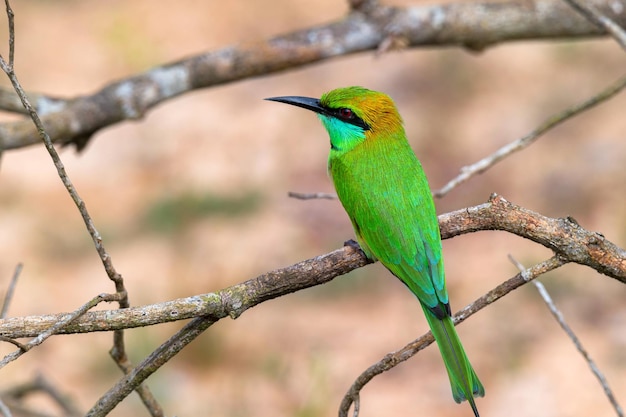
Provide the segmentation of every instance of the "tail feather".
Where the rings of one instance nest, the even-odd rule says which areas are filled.
[[[432,332],[439,347],[450,381],[454,399],[458,404],[464,400],[468,401],[474,413],[475,417],[480,417],[475,403],[474,398],[484,396],[484,387],[478,378],[467,357],[456,331],[451,317],[447,316],[442,320],[438,319],[423,303],[422,307]]]

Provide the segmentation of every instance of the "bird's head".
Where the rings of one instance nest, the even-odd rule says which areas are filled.
[[[402,120],[391,98],[385,94],[360,87],[347,87],[333,90],[322,95],[320,99],[296,96],[274,97],[266,99],[298,106],[313,111],[318,115],[328,132],[331,142],[331,147],[334,151],[342,153],[351,150],[364,141],[369,140],[383,139],[391,133],[403,133]]]

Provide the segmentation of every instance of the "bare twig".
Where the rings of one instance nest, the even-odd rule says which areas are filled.
[[[28,347],[24,344],[12,338],[2,335],[0,335],[0,341],[12,344],[21,350],[26,351],[28,350]]]
[[[66,417],[77,417],[83,415],[70,398],[59,391],[54,384],[42,375],[38,374],[33,380],[13,387],[1,393],[1,395],[11,407],[15,409],[16,413],[20,415],[33,416],[48,416],[48,414],[43,414],[36,411],[24,408],[23,400],[27,395],[43,393],[50,397],[61,409]]]
[[[604,14],[599,12],[593,5],[587,4],[589,2],[582,2],[578,0],[564,0],[576,10],[584,16],[591,22],[600,28],[604,29],[608,33],[617,41],[624,50],[626,50],[626,32],[614,21]],[[615,3],[623,9],[624,5],[620,3]]]
[[[0,399],[0,414],[5,417],[12,417],[12,414],[10,410],[4,402]]]
[[[6,15],[8,19],[9,33],[9,61],[8,65],[11,71],[13,70],[14,64],[15,41],[14,18],[14,14],[8,0],[5,0]]]
[[[533,281],[534,284],[550,311],[561,327],[572,341],[576,348],[586,361],[592,372],[596,377],[601,385],[607,397],[614,409],[618,417],[624,417],[624,413],[608,383],[605,377],[582,344],[581,342],[569,325],[568,325],[559,309],[557,308],[545,287],[540,281]]]
[[[49,337],[60,332],[63,328],[67,326],[78,318],[82,316],[88,311],[103,301],[117,301],[117,294],[112,295],[102,294],[93,298],[73,312],[62,316],[59,320],[32,339],[28,343],[19,345],[20,349],[11,353],[6,355],[0,362],[0,369],[9,363],[15,360],[28,351],[44,342]],[[7,335],[1,335],[5,337]]]
[[[365,370],[353,383],[345,395],[339,408],[339,417],[347,417],[352,404],[356,401],[362,388],[376,376],[390,369],[407,360],[434,342],[434,337],[430,331],[399,350],[388,354],[382,359]],[[507,294],[539,276],[557,268],[568,262],[557,256],[555,256],[530,268],[525,274],[519,273],[490,291],[457,313],[453,318],[456,326],[478,311],[498,300]]]
[[[10,57],[8,64],[0,54],[0,66],[8,77],[29,116],[37,130],[39,138],[44,142],[45,146],[51,157],[57,170],[59,176],[67,191],[76,205],[81,215],[89,233],[96,247],[98,253],[109,278],[115,283],[117,292],[121,294],[125,292],[121,275],[114,270],[110,256],[105,249],[102,243],[102,239],[84,203],[67,174],[64,165],[59,156],[38,114],[32,106],[27,96],[18,79],[13,67],[14,35],[14,15],[10,8],[9,1],[5,0],[9,22],[10,35],[9,33]]]
[[[111,356],[120,369],[125,375],[129,375],[133,369],[133,365],[126,354],[124,338],[122,330],[114,330],[114,344],[112,348],[109,352]],[[142,383],[135,386],[135,390],[139,396],[142,402],[152,417],[162,417],[165,415],[161,406],[145,384]]]
[[[444,196],[459,185],[465,182],[474,176],[482,173],[510,155],[524,149],[533,143],[546,132],[579,114],[613,97],[626,87],[626,76],[623,76],[604,90],[585,101],[569,108],[548,118],[541,124],[527,135],[502,147],[492,154],[471,165],[463,167],[459,175],[448,182],[445,186],[438,190],[433,192],[434,196],[440,198]]]
[[[426,5],[407,7],[386,7],[369,0],[356,2],[363,5],[338,21],[265,40],[228,47],[174,62],[110,84],[90,95],[69,99],[62,109],[42,116],[43,124],[53,141],[73,142],[82,148],[94,133],[103,128],[124,120],[133,120],[143,117],[148,110],[163,102],[195,89],[211,87],[255,76],[270,74],[341,56],[368,51],[377,51],[390,39],[402,39],[402,44],[412,48],[436,45],[458,45],[473,50],[479,50],[506,41],[529,39],[572,38],[606,35],[604,31],[587,21],[561,0],[536,0],[532,4],[525,2],[460,2],[456,4]],[[13,149],[39,143],[36,131],[29,122],[20,121],[0,125],[0,149]],[[607,0],[587,0],[590,4],[618,23],[626,24],[626,14],[612,11]]]
[[[9,0],[5,0],[9,25],[9,36],[10,54],[9,65],[0,54],[0,65],[9,78],[16,92],[37,130],[56,167],[57,172],[67,191],[76,205],[96,248],[98,254],[108,276],[115,286],[116,294],[112,296],[101,295],[91,300],[68,317],[60,320],[39,335],[26,345],[26,350],[22,348],[6,356],[0,363],[0,367],[19,357],[29,349],[41,343],[47,338],[84,314],[95,305],[102,301],[117,301],[121,310],[130,307],[122,276],[115,269],[110,256],[104,247],[101,236],[96,228],[84,202],[78,193],[66,172],[65,168],[37,112],[32,106],[21,85],[14,70],[14,16],[9,4]],[[153,416],[162,416],[163,412],[146,386],[137,387],[140,396]],[[118,362],[119,368],[130,367],[129,362],[124,351],[123,330],[119,329],[114,332],[114,351],[118,353],[113,359],[124,359],[124,364]]]
[[[13,275],[6,292],[0,312],[0,320],[6,317],[10,303],[11,303],[17,282],[23,268],[23,264],[19,262],[16,267]]]
[[[580,341],[574,332],[564,319],[564,317],[553,301],[545,287],[540,281],[536,280],[533,283],[556,320],[572,341],[577,349],[581,354],[596,377],[599,381],[604,390],[607,397],[611,403],[619,417],[624,417],[623,411],[616,399],[606,379]],[[528,270],[518,261],[509,254],[509,259],[519,270],[522,275],[528,274]]]
[[[99,417],[106,416],[110,411],[133,391],[138,386],[204,331],[220,318],[215,317],[198,317],[193,320],[160,346],[138,365],[127,374],[106,393],[104,394],[86,415],[88,417]]]
[[[313,193],[306,193],[292,192],[288,192],[288,196],[292,198],[304,200],[317,199],[327,199],[332,200],[337,199],[337,195],[332,193],[325,193],[321,192]]]

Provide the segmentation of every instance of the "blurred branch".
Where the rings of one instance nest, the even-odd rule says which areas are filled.
[[[12,417],[12,414],[10,410],[6,404],[0,398],[0,414],[5,417]]]
[[[533,283],[552,314],[561,327],[572,341],[577,349],[581,354],[600,383],[606,395],[619,417],[624,417],[623,411],[616,399],[606,379],[603,374],[592,359],[574,332],[565,320],[563,315],[554,302],[543,284],[536,279]],[[525,267],[518,261],[509,254],[510,259],[523,275],[528,272]]]
[[[337,195],[333,193],[324,193],[322,192],[310,193],[290,192],[292,191],[288,192],[288,197],[302,200],[319,199],[324,199],[335,200],[337,199]]]
[[[348,245],[329,253],[269,272],[239,284],[214,292],[151,305],[115,310],[89,312],[59,330],[60,334],[106,331],[144,326],[209,315],[218,319],[228,316],[235,319],[248,309],[268,300],[330,281],[334,278],[370,263],[363,253]],[[440,215],[439,220],[442,238],[446,239],[463,234],[485,230],[503,230],[536,242],[550,249],[564,262],[572,262],[584,265],[626,284],[626,252],[604,238],[601,234],[585,230],[571,218],[550,218],[511,203],[497,195],[493,195],[487,203]],[[63,314],[7,318],[0,321],[0,335],[12,338],[29,337],[37,334],[57,322]]]
[[[391,369],[410,358],[434,342],[434,337],[430,331],[399,350],[388,354],[379,361],[368,368],[355,380],[344,397],[339,408],[339,417],[347,417],[353,403],[358,408],[360,390],[376,376]],[[558,255],[519,273],[496,287],[457,313],[453,318],[456,326],[475,313],[496,301],[509,293],[539,276],[564,265],[568,261],[561,259]]]
[[[434,196],[440,198],[444,196],[459,185],[465,182],[474,176],[483,173],[494,165],[512,154],[522,150],[531,145],[545,133],[555,127],[583,112],[603,102],[608,100],[623,90],[626,86],[626,76],[623,76],[604,90],[581,103],[573,106],[548,118],[541,124],[527,135],[502,147],[490,155],[468,166],[462,167],[459,175],[451,180],[442,188],[433,192]]]
[[[8,389],[0,393],[0,397],[4,400],[7,406],[14,410],[21,416],[33,416],[50,417],[54,415],[53,413],[45,414],[36,411],[24,405],[24,399],[30,395],[43,393],[52,399],[61,409],[65,417],[77,417],[83,415],[70,398],[60,392],[54,385],[54,384],[42,375],[37,375],[34,380]]]
[[[626,87],[626,76],[621,78],[599,93],[587,100],[550,117],[534,130],[520,139],[506,145],[490,155],[471,165],[463,167],[459,175],[451,180],[442,188],[433,192],[434,196],[440,198],[444,196],[457,186],[465,182],[474,176],[484,172],[500,161],[514,153],[522,150],[534,143],[540,136],[569,119],[611,98],[621,91]],[[593,24],[609,33],[619,43],[622,48],[626,50],[626,32],[614,21],[600,12],[589,2],[581,2],[577,0],[564,0],[573,8]],[[621,4],[622,12],[625,6]]]
[[[611,35],[620,45],[626,51],[626,32],[614,21],[597,10],[593,5],[587,4],[588,2],[582,2],[578,0],[564,0],[568,3],[576,10],[588,20]]]
[[[40,116],[59,111],[64,110],[71,101],[57,97],[51,97],[40,93],[28,92],[27,96],[29,100],[33,105],[35,109]],[[0,109],[9,112],[28,115],[28,111],[24,107],[20,99],[12,88],[0,86]]]
[[[539,0],[528,2],[465,3],[406,7],[390,7],[380,5],[373,1],[356,1],[352,3],[352,11],[344,18],[333,23],[297,31],[270,39],[233,46],[180,60],[110,84],[93,94],[69,99],[65,102],[50,98],[41,102],[41,109],[48,111],[50,103],[61,110],[42,114],[42,123],[53,141],[76,144],[78,149],[82,149],[94,133],[103,128],[122,121],[138,119],[155,106],[169,99],[196,89],[205,88],[256,76],[269,74],[359,52],[394,49],[393,45],[407,47],[456,45],[475,51],[506,41],[537,39],[582,38],[605,35],[606,31],[589,22],[561,0]],[[0,125],[0,150],[14,149],[39,143],[37,132],[30,122],[20,121]],[[587,4],[618,24],[626,25],[626,15],[616,5],[623,5],[621,1],[589,0]],[[36,95],[41,100],[46,96]],[[16,109],[13,104],[8,110]]]
[[[608,383],[605,377],[584,347],[579,339],[569,325],[568,325],[559,309],[557,308],[549,294],[541,282],[537,281],[533,281],[534,284],[550,311],[561,327],[572,341],[577,349],[586,361],[592,372],[596,377],[600,383],[606,395],[614,409],[618,417],[624,417],[624,413]]]
[[[12,299],[19,276],[23,268],[23,263],[18,263],[15,269],[12,277],[6,292],[0,311],[0,319],[5,318],[8,312],[8,309]]]

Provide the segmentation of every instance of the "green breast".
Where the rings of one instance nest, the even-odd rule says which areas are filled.
[[[391,139],[381,140],[366,140],[348,153],[331,153],[329,159],[329,172],[340,200],[351,220],[360,245],[370,258],[377,259],[399,278],[429,307],[448,302],[445,284],[438,222],[429,186],[421,165],[405,139]]]

